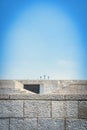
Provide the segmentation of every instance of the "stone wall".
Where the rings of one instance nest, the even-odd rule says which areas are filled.
[[[32,93],[28,91],[23,88],[24,87],[23,84],[15,80],[0,80],[0,95],[7,94],[21,93],[29,93],[27,94]]]
[[[22,93],[35,94],[35,93],[28,91],[25,89],[24,88],[24,84],[39,84],[40,86],[40,94],[47,94],[51,93],[50,94],[54,93],[55,95],[55,93],[62,94],[87,94],[87,80],[0,80],[0,94],[7,94]]]
[[[19,80],[20,83],[24,85],[25,84],[40,84],[40,94],[56,93],[61,94],[87,94],[87,80]]]
[[[28,94],[14,94],[10,95],[1,95],[0,98],[0,130],[87,130],[87,95],[64,95],[52,94],[48,95]]]

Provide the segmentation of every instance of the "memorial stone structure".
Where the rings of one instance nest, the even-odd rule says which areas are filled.
[[[0,80],[0,130],[87,130],[87,80]]]

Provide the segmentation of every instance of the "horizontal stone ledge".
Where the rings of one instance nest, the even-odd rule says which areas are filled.
[[[87,95],[83,95],[77,94],[79,95],[75,94],[77,95],[66,95],[65,94],[64,99],[69,100],[87,100]]]
[[[0,100],[5,99],[3,100],[8,99],[9,99],[9,95],[7,94],[0,94]]]
[[[63,101],[68,100],[77,100],[75,101],[82,100],[87,100],[87,95],[76,95],[78,94],[70,95],[65,95],[51,94],[42,94],[44,95],[40,94],[41,95],[37,94],[11,94],[13,95],[9,95],[10,100],[14,99],[15,100],[20,100],[18,99],[23,100],[51,100],[58,101],[65,100]]]
[[[13,94],[15,95],[10,95],[10,99],[14,99],[17,100],[15,99],[28,100],[63,100],[64,99],[64,95],[54,95],[56,94],[53,95],[49,94],[51,95],[46,94],[42,95],[41,93],[41,95],[37,94]]]

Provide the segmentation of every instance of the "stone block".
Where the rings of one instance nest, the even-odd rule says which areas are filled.
[[[0,130],[9,130],[9,119],[0,119]]]
[[[10,99],[11,99],[15,100],[13,99],[21,100],[19,99],[24,100],[22,99],[27,100],[47,100],[60,101],[66,100],[69,101],[69,100],[72,101],[85,100],[87,100],[87,95],[83,95],[79,94],[81,95],[69,94],[65,95],[61,94],[52,94],[54,93],[50,94],[52,93],[48,94],[37,94],[39,95],[35,94],[28,94],[24,93],[26,94],[22,93],[20,94],[10,94]]]
[[[32,100],[37,99],[38,95],[36,94],[30,94],[24,93],[26,94],[22,93],[19,93],[21,94],[10,94],[10,99],[12,100],[16,99],[14,100],[21,100],[19,99],[25,100],[29,100],[27,99]]]
[[[38,121],[38,130],[64,130],[64,120],[60,119],[44,118],[39,118]]]
[[[9,99],[9,95],[7,94],[3,95],[5,94],[1,94],[0,96],[0,100],[4,99],[2,100]]]
[[[78,101],[66,101],[66,117],[69,118],[78,118]]]
[[[55,93],[56,94],[51,93],[53,94],[50,94],[52,100],[55,101],[60,101],[64,100],[64,95],[60,94],[59,95]]]
[[[87,118],[87,101],[79,101],[79,105],[78,110],[79,108],[78,112],[79,110],[79,118]]]
[[[29,118],[25,119],[27,118],[21,119],[16,119],[18,118],[14,119],[10,119],[10,130],[37,130],[37,119],[33,118],[27,119]]]
[[[63,118],[65,117],[65,108],[64,101],[52,101],[52,117]]]
[[[87,95],[80,94],[76,95],[78,94],[74,95],[76,94],[67,94],[69,95],[65,95],[64,98],[66,100],[74,100],[72,101],[78,100],[76,101],[81,100],[87,100]]]
[[[10,99],[14,99],[21,100],[19,99],[26,100],[60,100],[58,101],[63,100],[64,100],[64,95],[52,94],[33,94],[35,93],[31,94],[26,94],[22,93],[24,94],[20,93],[22,94],[12,94],[10,95]]]
[[[77,119],[70,119],[66,121],[66,130],[87,130],[87,120],[83,120],[79,119],[81,120]]]
[[[23,101],[15,100],[0,100],[0,117],[23,117]]]
[[[4,94],[2,95],[4,95],[12,93],[14,93],[14,89],[10,88],[0,88],[0,95]]]
[[[24,101],[24,117],[48,117],[52,116],[50,115],[51,111],[51,102],[49,101],[34,101],[36,100],[31,101],[27,100],[29,101]]]

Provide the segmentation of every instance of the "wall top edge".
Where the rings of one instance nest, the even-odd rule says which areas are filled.
[[[43,79],[0,79],[0,81],[87,81],[86,79],[82,80],[84,79],[48,79],[50,80],[46,79],[41,80]]]
[[[58,101],[63,100],[87,100],[87,95],[85,95],[77,94],[79,95],[75,94],[65,95],[51,94],[39,94],[41,95],[37,94],[29,94],[31,95],[27,94],[12,94],[8,95],[10,94],[6,95],[8,94],[4,95],[1,94],[0,96],[0,100],[60,100]]]

